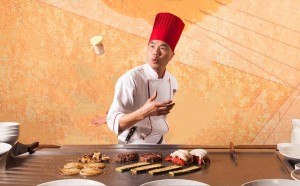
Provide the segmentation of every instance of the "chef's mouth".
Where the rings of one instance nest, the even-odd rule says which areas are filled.
[[[156,58],[152,58],[152,62],[157,63],[158,61],[158,59]]]

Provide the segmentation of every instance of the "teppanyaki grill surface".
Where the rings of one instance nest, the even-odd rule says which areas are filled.
[[[290,179],[290,177],[283,168],[275,154],[275,149],[235,149],[239,157],[239,161],[238,166],[235,166],[230,157],[229,148],[206,148],[202,146],[174,145],[143,145],[129,146],[112,145],[94,146],[83,145],[81,146],[67,146],[60,149],[44,149],[38,150],[32,155],[25,154],[21,155],[15,163],[15,166],[5,171],[5,158],[0,161],[0,185],[35,185],[50,181],[62,179],[74,179],[83,178],[98,181],[110,186],[117,185],[140,185],[147,182],[163,179],[187,179],[199,181],[211,185],[239,185],[252,180],[267,178],[273,178]],[[163,158],[178,149],[185,149],[189,151],[196,148],[202,148],[208,151],[212,163],[208,166],[203,166],[199,171],[174,177],[172,177],[167,173],[156,175],[151,175],[147,173],[133,174],[130,171],[122,173],[115,170],[118,167],[123,165],[112,160],[117,154],[126,152],[137,151],[138,153],[155,152],[161,153]],[[99,151],[109,156],[110,160],[103,169],[104,173],[96,176],[83,177],[79,175],[71,176],[64,176],[59,174],[59,170],[66,163],[75,161],[84,154],[87,154],[94,151]],[[172,163],[164,160],[160,163],[166,166],[172,165]],[[231,179],[234,174],[235,179]]]

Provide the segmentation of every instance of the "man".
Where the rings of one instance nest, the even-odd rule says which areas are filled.
[[[184,22],[178,17],[169,13],[159,13],[156,16],[152,32],[148,44],[146,64],[135,68],[129,71],[119,78],[116,84],[114,98],[111,106],[107,115],[107,122],[110,129],[115,132],[118,136],[119,143],[123,143],[139,144],[146,143],[159,144],[164,143],[163,135],[168,132],[168,126],[166,116],[176,103],[172,103],[172,98],[178,88],[176,78],[166,71],[166,67],[175,54],[174,50],[184,28]]]

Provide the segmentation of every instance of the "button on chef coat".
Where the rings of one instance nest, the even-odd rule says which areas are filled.
[[[108,127],[118,135],[119,143],[124,143],[127,136],[129,132],[130,128],[119,133],[119,120],[122,115],[127,114],[133,112],[142,107],[153,93],[150,94],[151,85],[151,81],[158,80],[158,74],[153,70],[149,64],[145,64],[132,69],[119,78],[115,86],[115,92],[112,104],[109,110],[107,117],[107,121]],[[169,130],[167,121],[165,116],[150,116],[136,123],[135,125],[137,128],[130,140],[129,143],[151,143],[156,144],[165,133]],[[172,99],[173,96],[178,89],[178,83],[173,75],[166,71],[162,79],[167,82],[168,87],[168,91],[169,99]],[[160,94],[159,89],[157,94]]]

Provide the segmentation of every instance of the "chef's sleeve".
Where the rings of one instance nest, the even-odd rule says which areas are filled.
[[[118,80],[115,86],[115,91],[113,101],[108,113],[107,118],[107,123],[109,128],[118,135],[120,134],[119,127],[119,121],[121,117],[125,114],[133,112],[134,97],[135,91],[135,84],[133,76],[125,75],[118,79]]]

